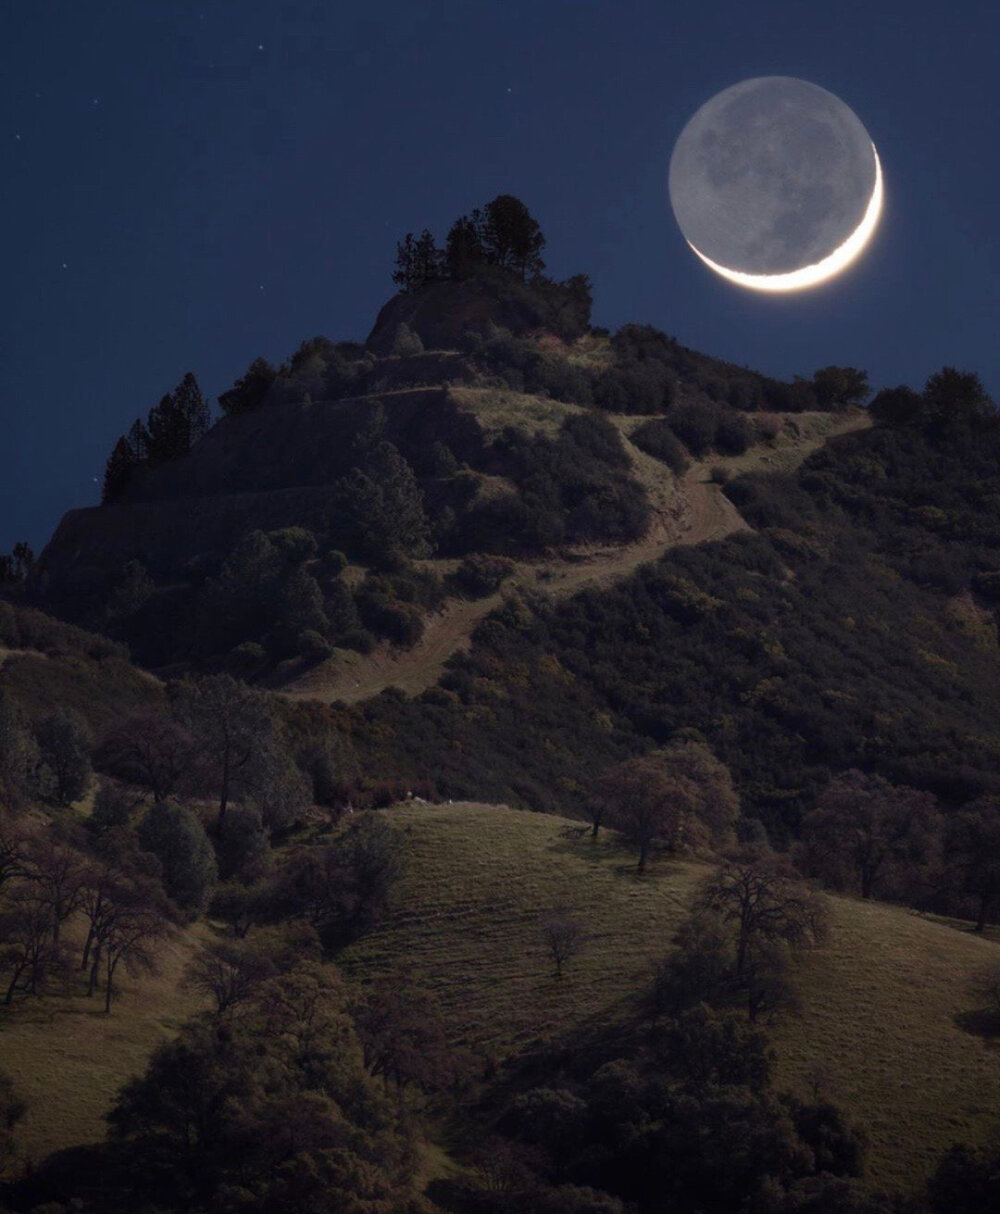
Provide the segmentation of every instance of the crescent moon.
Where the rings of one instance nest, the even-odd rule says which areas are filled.
[[[875,178],[872,195],[859,225],[847,239],[830,254],[818,262],[789,272],[770,275],[760,274],[756,275],[730,269],[713,261],[688,241],[689,247],[711,269],[724,278],[739,285],[760,291],[776,293],[798,290],[818,285],[828,280],[844,270],[858,257],[870,240],[877,226],[882,210],[884,194],[882,169],[874,143],[872,149],[875,161]]]

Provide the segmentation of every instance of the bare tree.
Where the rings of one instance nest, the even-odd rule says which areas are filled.
[[[267,747],[274,729],[267,696],[224,673],[182,683],[175,697],[174,708],[178,718],[197,740],[207,777],[212,783],[219,806],[217,827],[221,829],[236,783],[240,776]]]
[[[141,709],[130,714],[104,738],[98,752],[97,761],[99,765],[120,780],[147,788],[157,804],[167,799],[177,791],[190,768],[192,752],[192,740],[187,731],[169,717],[150,709]]]
[[[49,906],[38,898],[32,886],[26,883],[14,887],[0,916],[0,960],[4,966],[8,982],[4,1003],[11,1004],[17,991],[21,990],[34,996],[39,995],[46,978],[59,960],[60,951],[53,939],[51,910]]]
[[[167,920],[159,907],[150,905],[143,900],[126,897],[115,905],[113,914],[109,915],[103,939],[105,987],[105,1012],[110,1013],[114,992],[114,983],[118,969],[123,963],[128,973],[135,975],[156,972],[156,945],[166,934],[168,929]]]
[[[185,979],[189,987],[213,999],[215,1006],[215,1014],[220,1017],[235,1007],[248,1001],[263,982],[275,974],[276,968],[270,959],[242,941],[222,940],[212,942],[197,953],[186,970]]]
[[[981,932],[1000,907],[1000,800],[994,797],[982,797],[964,807],[949,823],[947,845],[949,865],[957,892],[969,900],[975,920],[975,931]]]
[[[586,930],[581,920],[564,911],[559,911],[544,917],[541,926],[541,935],[556,968],[557,978],[562,976],[563,966],[579,954],[584,946],[586,938]]]
[[[28,862],[28,875],[39,902],[48,908],[54,945],[58,948],[62,925],[80,904],[85,867],[81,853],[68,839],[60,836],[54,829],[31,837],[27,850]]]
[[[922,867],[933,853],[941,828],[933,795],[909,787],[893,785],[881,777],[851,769],[834,779],[821,793],[815,809],[804,818],[802,858],[807,866],[838,889],[854,883],[863,898],[873,898],[895,873],[904,875]]]
[[[761,847],[745,846],[731,852],[703,888],[699,902],[701,908],[714,913],[733,928],[735,936],[735,977],[742,984],[750,978],[753,965],[765,946],[779,943],[794,947],[819,942],[825,937],[827,917],[825,904],[815,892],[801,881],[787,859]]]
[[[32,833],[24,823],[0,808],[0,890],[10,880],[27,876],[29,861],[29,846]]]

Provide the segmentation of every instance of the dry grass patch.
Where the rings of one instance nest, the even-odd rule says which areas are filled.
[[[463,387],[450,389],[450,395],[462,411],[473,413],[487,439],[501,433],[506,426],[513,426],[531,433],[539,431],[553,438],[557,435],[566,416],[587,411],[583,407],[548,398],[516,392],[508,389]]]
[[[977,1009],[969,988],[973,974],[998,953],[995,943],[929,920],[902,908],[833,898],[831,942],[822,952],[806,957],[799,972],[801,1014],[784,1019],[772,1029],[779,1058],[778,1082],[805,1094],[816,1069],[828,1075],[828,1094],[868,1131],[871,1142],[870,1168],[873,1181],[902,1190],[920,1185],[951,1142],[987,1143],[1000,1129],[1000,1048],[993,1042],[961,1027],[961,1017]]]
[[[177,936],[162,947],[158,974],[134,979],[123,973],[115,980],[120,992],[110,1015],[103,1014],[103,996],[55,996],[20,1000],[0,1015],[0,1068],[8,1072],[28,1104],[28,1114],[16,1132],[22,1156],[37,1161],[52,1151],[104,1138],[104,1116],[121,1086],[132,1076],[142,1073],[154,1048],[175,1034],[186,1019],[202,1008],[203,1002],[181,986],[181,975],[205,927],[200,926]]]
[[[647,979],[651,963],[665,953],[705,868],[694,863],[660,862],[645,879],[635,876],[635,858],[604,832],[596,842],[580,834],[582,824],[557,817],[490,806],[463,803],[443,806],[406,806],[390,811],[395,822],[407,832],[408,870],[393,914],[383,927],[350,948],[341,960],[346,971],[364,979],[395,968],[408,968],[439,996],[453,1039],[486,1057],[498,1058],[587,1025],[615,1020]],[[588,936],[582,951],[567,964],[560,980],[541,932],[545,916],[560,908],[581,919]]]

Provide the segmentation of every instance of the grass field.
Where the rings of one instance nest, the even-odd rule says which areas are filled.
[[[563,819],[482,805],[410,806],[390,811],[408,837],[409,866],[398,908],[385,925],[353,947],[344,958],[345,969],[360,978],[397,966],[409,969],[439,993],[453,1037],[494,1059],[579,1028],[603,1024],[620,1015],[656,960],[663,955],[705,869],[698,864],[660,862],[645,880],[635,877],[633,859],[604,834],[598,843],[567,833],[580,825]],[[967,991],[971,975],[997,953],[997,944],[894,907],[832,898],[833,932],[828,947],[805,958],[799,976],[801,1011],[771,1026],[779,1058],[778,1085],[807,1095],[819,1074],[826,1092],[866,1129],[871,1142],[870,1177],[875,1183],[902,1190],[920,1186],[941,1152],[956,1139],[982,1143],[1000,1130],[1000,1049],[956,1022],[974,1008]],[[574,910],[590,930],[590,943],[558,979],[538,936],[539,921],[557,905]]]
[[[577,1032],[600,1028],[626,1015],[656,960],[663,956],[707,869],[699,863],[659,861],[645,878],[636,877],[634,857],[605,832],[595,844],[576,821],[477,804],[429,805],[413,803],[387,811],[407,839],[408,867],[395,908],[384,924],[341,955],[342,968],[358,981],[404,969],[438,993],[451,1038],[494,1063]],[[808,1095],[815,1082],[865,1128],[871,1141],[870,1176],[875,1183],[901,1190],[918,1188],[942,1151],[953,1141],[983,1142],[1000,1130],[1000,1047],[961,1025],[975,1006],[968,993],[970,976],[997,953],[999,943],[895,907],[832,898],[832,941],[821,951],[804,957],[798,976],[802,1010],[773,1024],[780,1086]],[[198,1008],[179,978],[203,928],[199,926],[166,949],[159,976],[128,982],[110,1018],[83,998],[24,1001],[0,1019],[0,1066],[10,1072],[32,1107],[19,1138],[28,1157],[103,1136],[103,1115],[123,1081],[142,1070],[150,1051]],[[546,914],[558,909],[575,913],[589,933],[584,948],[558,979],[539,930]]]
[[[665,864],[653,877],[636,878],[634,858],[604,833],[598,841],[566,833],[580,830],[582,824],[551,816],[480,805],[459,804],[443,806],[410,806],[391,811],[393,818],[406,833],[409,863],[397,910],[383,927],[351,947],[341,959],[346,973],[363,977],[403,965],[439,995],[452,1038],[494,1060],[581,1026],[611,1020],[647,975],[651,959],[663,955],[705,869],[695,864]],[[556,909],[571,911],[584,923],[589,939],[558,979],[539,931],[544,917]]]
[[[198,927],[169,941],[160,951],[158,974],[136,978],[121,973],[119,995],[109,1015],[103,1013],[103,996],[48,996],[40,1000],[22,1000],[0,1013],[0,1068],[10,1074],[29,1109],[15,1136],[24,1160],[37,1160],[56,1149],[103,1139],[105,1130],[103,1118],[119,1088],[132,1076],[143,1072],[153,1048],[176,1033],[181,1024],[202,1005],[181,983],[182,973],[203,929]]]

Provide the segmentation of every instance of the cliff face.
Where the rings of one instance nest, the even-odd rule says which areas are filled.
[[[491,323],[517,334],[544,329],[570,341],[586,332],[589,324],[589,301],[566,286],[557,283],[527,284],[507,273],[483,271],[476,279],[435,282],[412,294],[398,294],[384,305],[365,344],[378,356],[390,355],[399,324],[405,324],[418,334],[427,349],[453,349],[460,346],[464,335],[470,332],[484,332]]]
[[[131,484],[120,502],[68,512],[40,558],[38,571],[45,594],[58,601],[79,596],[115,581],[127,560],[140,560],[157,582],[180,576],[192,558],[221,559],[247,531],[297,526],[323,533],[335,503],[335,482],[351,470],[353,437],[379,404],[385,416],[385,435],[418,467],[436,441],[445,442],[460,459],[473,458],[483,442],[475,419],[459,410],[443,387],[390,391],[356,400],[287,403],[220,420],[185,457],[147,472]]]

